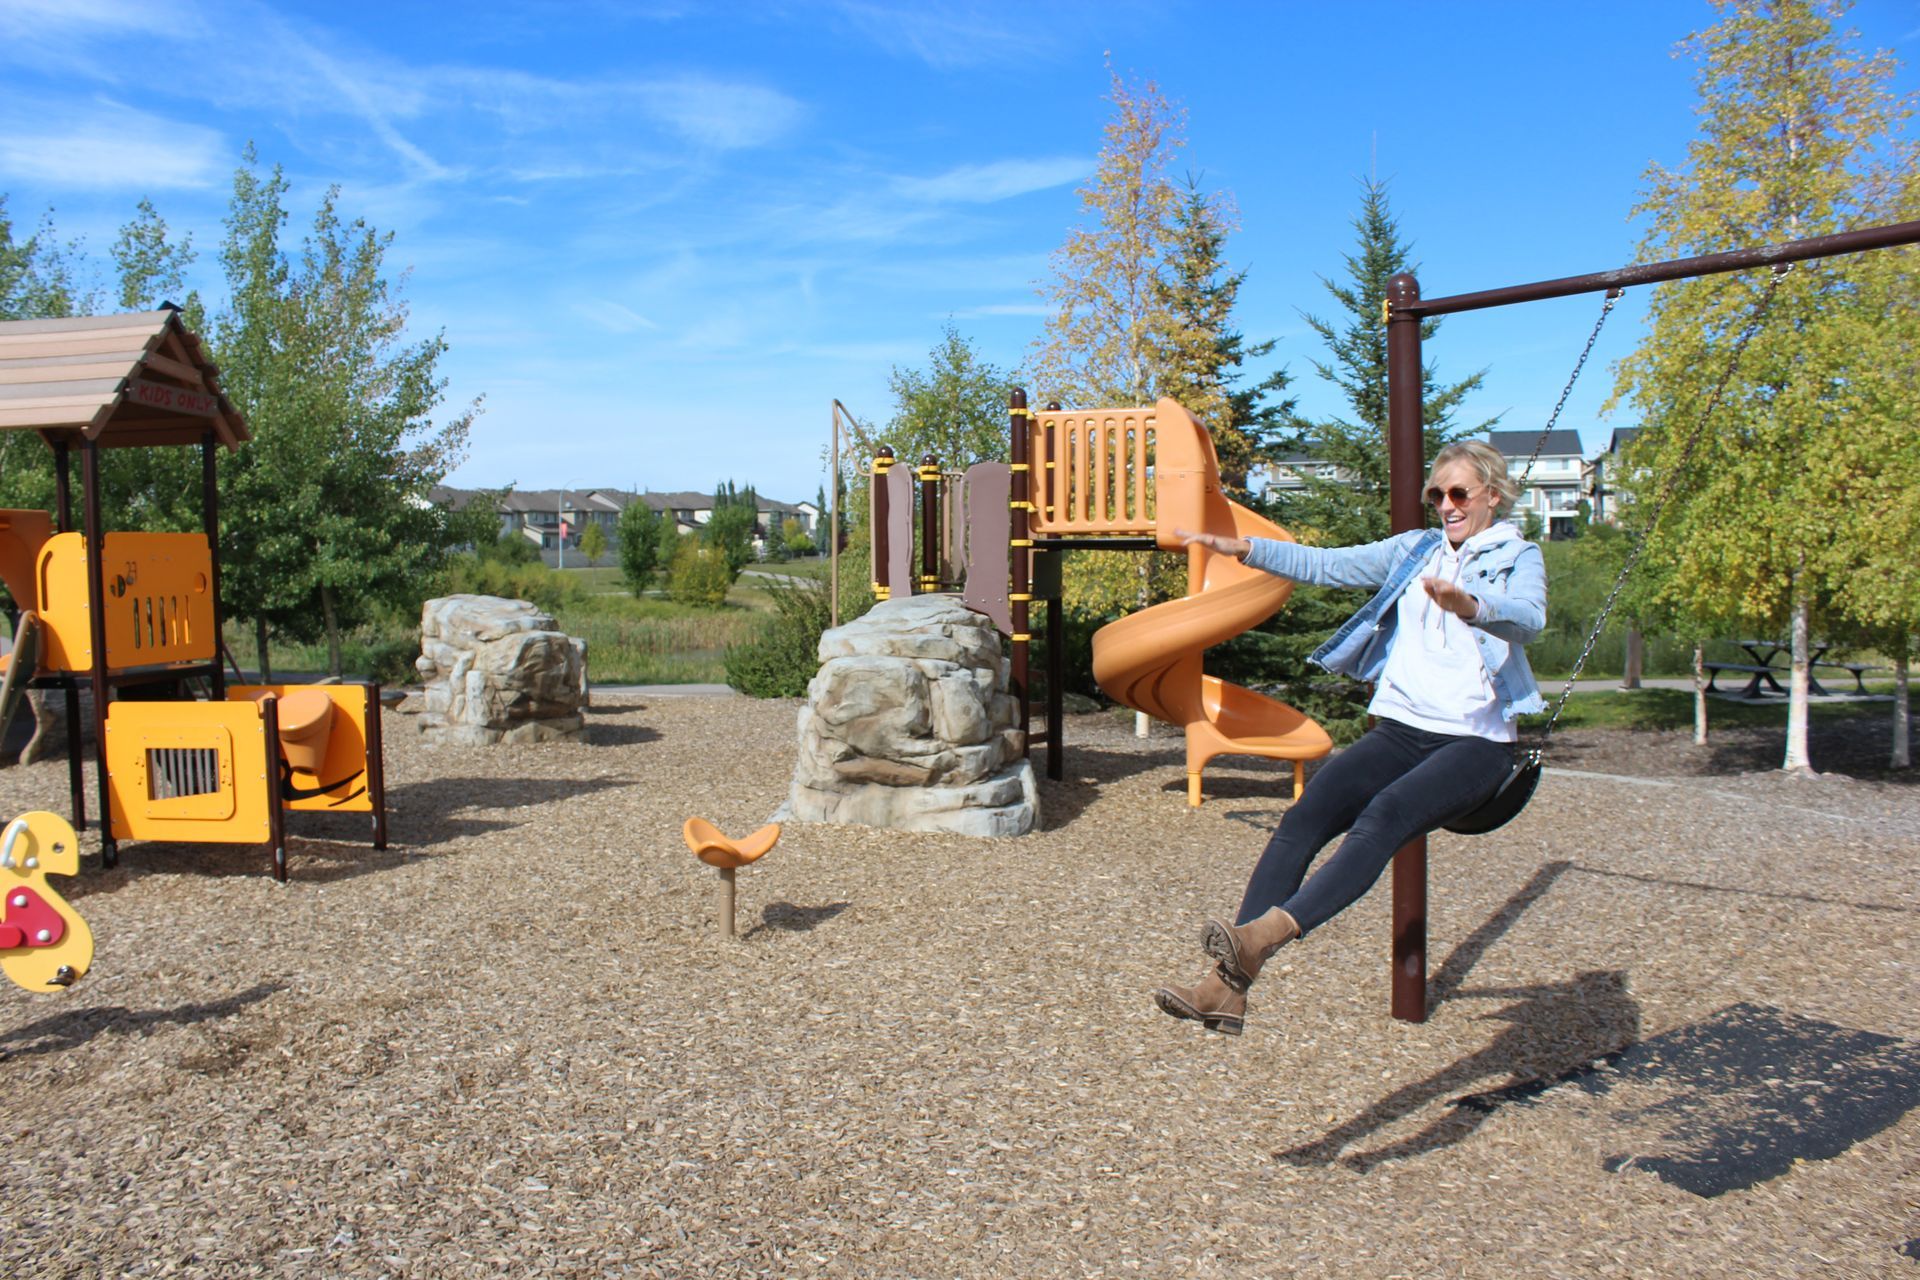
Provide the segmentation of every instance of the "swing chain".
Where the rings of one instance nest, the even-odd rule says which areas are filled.
[[[1726,367],[1686,440],[1677,464],[1669,471],[1666,482],[1648,513],[1646,522],[1634,540],[1626,560],[1583,647],[1542,735],[1542,743],[1551,734],[1627,580],[1650,539],[1661,513],[1677,487],[1679,479],[1686,470],[1703,428],[1713,415],[1723,394],[1737,370],[1746,347],[1761,325],[1781,282],[1792,271],[1793,263],[1774,264],[1766,290],[1739,336]]]
[[[1612,309],[1624,294],[1624,288],[1614,287],[1607,291],[1601,313],[1574,366],[1571,375],[1538,438],[1521,476],[1516,484],[1516,489],[1526,489],[1531,472],[1547,440],[1563,410]]]

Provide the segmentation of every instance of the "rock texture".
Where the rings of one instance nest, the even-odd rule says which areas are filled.
[[[1031,763],[1023,757],[1016,701],[1009,691],[1009,661],[1002,655],[1001,638],[989,619],[958,604],[952,596],[928,595],[884,601],[861,618],[823,634],[818,652],[823,665],[809,687],[808,703],[799,716],[799,755],[784,816],[797,820],[982,836],[1023,835],[1037,824],[1038,798]]]
[[[455,595],[426,601],[421,614],[422,656],[415,661],[425,687],[408,697],[399,709],[419,712],[419,731],[429,740],[461,745],[585,740],[584,708],[588,703],[585,642],[556,630],[554,619],[526,601],[474,595]]]

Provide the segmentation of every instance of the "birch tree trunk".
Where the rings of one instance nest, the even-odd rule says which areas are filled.
[[[1791,663],[1788,718],[1785,753],[1782,770],[1812,773],[1808,750],[1809,646],[1808,621],[1809,604],[1803,552],[1793,576],[1791,588]]]
[[[1707,682],[1704,664],[1704,641],[1696,641],[1692,662],[1694,686],[1694,704],[1695,718],[1693,744],[1703,746],[1708,743],[1708,726],[1706,688]]]

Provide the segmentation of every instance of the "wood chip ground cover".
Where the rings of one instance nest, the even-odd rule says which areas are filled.
[[[692,813],[741,835],[774,812],[791,776],[798,703],[722,698],[626,698],[595,707],[591,745],[469,750],[421,746],[407,718],[387,715],[393,847],[373,853],[363,820],[297,817],[290,884],[273,883],[258,848],[127,844],[119,868],[101,872],[91,831],[85,871],[64,888],[100,939],[92,973],[52,997],[0,990],[0,1274],[29,1276],[1392,1276],[1920,1276],[1903,1246],[1920,1235],[1920,1118],[1901,1105],[1919,1040],[1920,790],[1896,777],[1798,779],[1702,763],[1681,740],[1595,731],[1573,739],[1521,820],[1486,838],[1434,837],[1429,1022],[1388,1018],[1387,888],[1274,960],[1239,1040],[1164,1018],[1147,993],[1198,973],[1200,922],[1231,907],[1289,792],[1280,767],[1216,761],[1201,810],[1186,811],[1178,735],[1137,738],[1111,715],[1072,717],[1064,781],[1043,783],[1044,830],[1008,842],[800,825],[739,878],[739,941],[719,937],[720,886],[678,835]],[[1863,1045],[1851,1069],[1891,1115],[1847,1130],[1848,1094],[1699,1049],[1699,1028],[1826,1028],[1807,1043]],[[1701,1196],[1659,1171],[1717,1156],[1701,1125],[1742,1132],[1764,1121],[1773,1139],[1817,1153],[1745,1186]],[[0,770],[0,813],[66,808],[66,769],[60,760]],[[1687,1054],[1608,1060],[1629,1046],[1685,1043]],[[1809,1112],[1755,1119],[1739,1099]]]

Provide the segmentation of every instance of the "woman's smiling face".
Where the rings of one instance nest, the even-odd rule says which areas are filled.
[[[1427,491],[1428,500],[1436,509],[1442,528],[1451,544],[1458,545],[1468,538],[1490,527],[1493,522],[1497,497],[1496,490],[1482,479],[1475,467],[1466,461],[1454,459],[1434,472]],[[1464,492],[1464,501],[1458,498]]]

